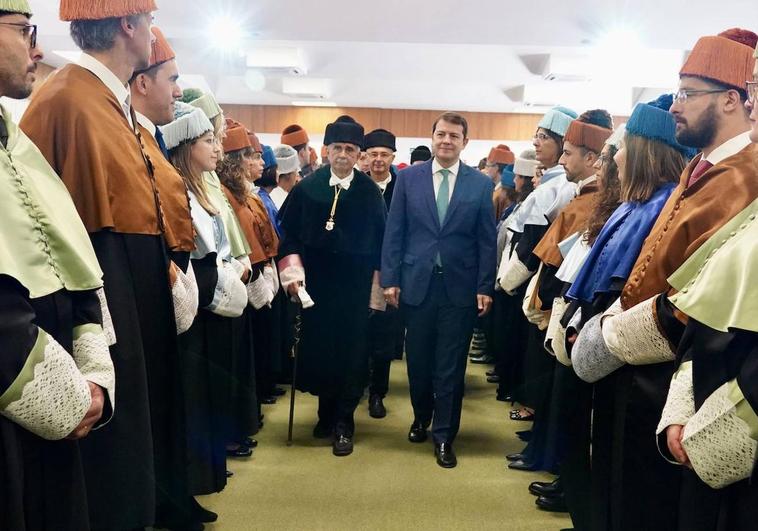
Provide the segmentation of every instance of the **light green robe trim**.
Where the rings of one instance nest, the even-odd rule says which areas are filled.
[[[73,339],[77,340],[82,337],[86,333],[91,333],[96,335],[100,335],[104,334],[103,326],[92,323],[76,326],[73,330]]]
[[[0,396],[0,411],[4,411],[9,405],[21,398],[25,386],[34,379],[34,373],[36,365],[43,361],[45,356],[45,350],[48,344],[48,336],[43,330],[38,328],[38,335],[34,345],[25,362],[24,366],[8,389]]]
[[[82,291],[96,289],[102,286],[102,273],[88,235],[65,186],[38,149],[10,118],[8,111],[0,106],[8,131],[7,149],[0,146],[0,272],[17,280],[27,289],[33,299],[45,296],[65,288],[70,291]]]
[[[668,280],[669,284],[680,292],[670,297],[671,302],[685,314],[714,329],[725,332],[732,328],[758,332],[758,243],[758,198],[720,229],[687,260]]]
[[[250,253],[251,249],[239,224],[239,222],[221,187],[220,180],[215,172],[205,172],[204,175],[205,182],[209,185],[207,189],[209,198],[220,212],[231,248],[231,254],[233,258],[247,257]]]

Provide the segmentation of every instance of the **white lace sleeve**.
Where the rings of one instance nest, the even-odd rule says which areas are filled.
[[[85,416],[91,404],[91,395],[88,383],[77,367],[73,357],[58,343],[39,328],[37,340],[21,371],[14,381],[0,397],[0,414],[38,436],[48,440],[60,440],[69,435]]]
[[[74,328],[73,357],[77,367],[86,380],[98,385],[105,390],[106,398],[110,403],[111,417],[100,419],[95,426],[100,427],[109,422],[115,410],[116,396],[115,389],[116,385],[114,368],[105,336],[101,328],[96,325],[84,325]]]
[[[270,285],[263,273],[261,273],[255,280],[248,282],[246,287],[248,300],[249,304],[255,309],[258,310],[271,303],[273,298]]]
[[[508,294],[513,295],[517,289],[533,276],[535,272],[529,270],[518,258],[517,254],[513,253],[508,262],[504,270],[500,283],[502,287]]]
[[[688,361],[681,365],[672,378],[667,399],[656,433],[660,435],[668,426],[675,425],[685,425],[695,413],[695,407],[693,385],[692,362]]]
[[[603,334],[606,343],[610,351],[620,359],[627,363],[634,365],[646,365],[675,360],[675,354],[672,350],[667,339],[660,331],[657,324],[654,311],[655,302],[657,297],[653,297],[619,314],[605,319],[602,326]]]
[[[213,300],[207,308],[212,312],[218,315],[226,317],[240,317],[248,303],[248,298],[245,284],[241,281],[237,272],[231,264],[224,262],[217,267],[218,275],[218,280],[215,288]]]
[[[177,277],[172,290],[172,295],[177,333],[177,335],[184,333],[191,327],[197,314],[199,302],[199,297],[198,288],[191,262],[190,262],[186,273],[182,272],[177,266]]]
[[[610,352],[604,340],[601,325],[602,314],[598,314],[589,320],[580,332],[573,348],[571,357],[572,365],[577,376],[588,383],[593,383],[607,376],[623,366],[624,362]]]
[[[751,434],[756,435],[754,428],[758,421],[754,411],[750,409],[735,380],[725,384],[710,396],[685,426],[682,444],[697,475],[712,488],[718,489],[750,477],[756,462],[756,451],[758,444]]]
[[[109,346],[116,344],[117,340],[112,319],[108,306],[107,298],[103,287],[95,291],[100,301],[101,312],[103,319],[103,330],[105,334],[106,340]]]

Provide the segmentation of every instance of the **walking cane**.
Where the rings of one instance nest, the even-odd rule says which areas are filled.
[[[299,310],[295,320],[295,330],[293,347],[291,352],[292,362],[292,374],[291,389],[288,431],[287,446],[291,446],[293,441],[293,433],[294,413],[296,390],[296,385],[298,358],[298,353],[301,330],[301,314]]]

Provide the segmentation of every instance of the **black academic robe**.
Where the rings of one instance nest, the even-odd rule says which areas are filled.
[[[90,528],[88,514],[87,497],[78,442],[65,440],[55,441],[44,440],[4,417],[0,417],[0,456],[4,457],[0,469],[0,530],[38,530],[85,531]],[[99,300],[93,291],[76,293],[64,290],[36,299],[30,299],[28,291],[14,279],[0,274],[0,350],[3,354],[0,369],[4,378],[14,379],[16,374],[11,374],[18,361],[26,358],[36,339],[35,329],[39,327],[51,336],[70,353],[73,352],[73,328],[94,320],[81,320],[82,315],[95,314],[101,322]],[[109,411],[104,411],[103,419],[110,415]]]
[[[700,409],[706,399],[722,385],[736,378],[749,403],[755,408],[758,403],[758,333],[743,330],[717,331],[691,318],[683,332],[678,354],[680,362],[692,361],[693,388],[696,411]],[[705,484],[691,469],[683,469],[682,487],[679,508],[679,531],[746,531],[756,529],[755,510],[758,505],[758,484],[755,470],[752,478],[740,481],[721,489],[714,489]],[[665,430],[659,437],[659,448],[666,449]]]
[[[186,451],[182,385],[179,379],[180,363],[173,306],[168,275],[168,257],[163,237],[101,231],[89,234],[104,275],[103,280],[117,340],[110,350],[116,373],[119,406],[111,423],[81,441],[89,500],[91,524],[94,529],[127,529],[151,525],[159,518],[183,519],[187,517]]]
[[[304,265],[307,289],[316,306],[302,311],[302,325],[298,356],[297,389],[317,395],[339,395],[348,401],[360,399],[367,381],[368,363],[367,335],[370,297],[373,273],[380,268],[381,248],[386,218],[386,207],[378,187],[368,176],[356,170],[350,188],[341,192],[336,209],[334,230],[328,232],[325,227],[335,195],[335,189],[329,185],[331,170],[327,165],[297,184],[288,197],[280,215],[284,236],[280,244],[280,256],[299,254]]]
[[[234,381],[233,376],[235,320],[217,315],[204,308],[212,302],[218,275],[215,251],[200,259],[191,259],[198,285],[199,307],[198,313],[190,329],[179,337],[185,363],[181,373],[187,390],[185,404],[188,457],[189,490],[192,495],[204,495],[220,492],[226,485],[226,444],[231,441],[234,431],[235,408],[233,402]]]

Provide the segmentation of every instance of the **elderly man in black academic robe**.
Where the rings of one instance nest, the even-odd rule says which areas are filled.
[[[323,438],[333,435],[333,453],[337,456],[349,455],[353,451],[354,412],[362,396],[368,377],[368,351],[367,338],[369,309],[383,310],[385,306],[378,282],[386,209],[380,190],[369,176],[354,169],[363,143],[364,127],[345,115],[327,126],[325,137],[329,163],[296,186],[283,205],[280,217],[284,236],[280,245],[280,272],[282,284],[290,295],[303,301],[301,342],[299,348],[297,389],[319,396],[318,422],[314,429],[314,437]],[[308,309],[306,292],[316,304]]]

